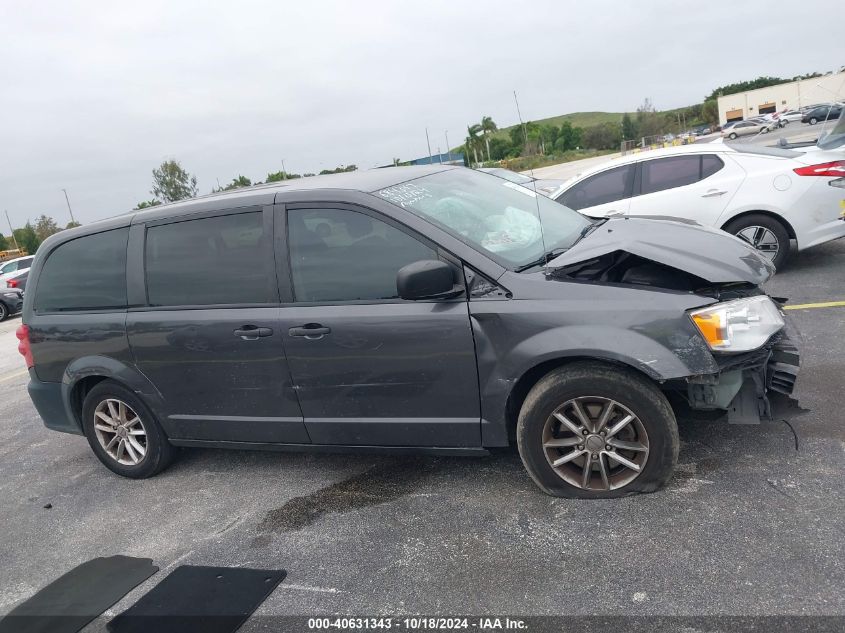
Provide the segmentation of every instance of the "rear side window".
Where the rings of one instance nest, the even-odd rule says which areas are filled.
[[[714,155],[694,155],[690,156],[678,156],[642,162],[641,183],[641,194],[648,194],[693,184],[718,172],[724,165],[721,159]]]
[[[635,167],[634,163],[605,171],[590,177],[573,187],[557,200],[572,209],[579,210],[585,208],[617,201],[627,198],[632,196],[633,178]]]
[[[126,252],[129,228],[108,231],[75,239],[60,245],[50,253],[38,277],[34,305],[36,312],[42,312],[105,309],[124,309],[127,303],[126,286]]]
[[[700,155],[680,156],[642,162],[642,179],[641,194],[647,194],[688,185],[697,182],[700,178]]]
[[[271,300],[268,296],[268,269],[266,241],[262,211],[256,211],[148,227],[146,239],[146,278],[149,305],[161,306],[266,303]]]

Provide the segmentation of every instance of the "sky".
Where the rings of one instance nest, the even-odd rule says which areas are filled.
[[[765,75],[789,77],[806,72],[835,70],[845,64],[840,0],[816,0],[809,15],[760,3],[715,0],[693,3],[657,0],[508,1],[488,0],[249,2],[136,1],[100,2],[1,0],[0,5],[0,209],[7,209],[15,228],[46,213],[63,225],[70,221],[62,188],[67,190],[76,220],[85,223],[122,213],[151,197],[152,170],[164,160],[176,159],[197,178],[201,194],[242,174],[256,182],[283,167],[299,174],[349,164],[367,168],[428,155],[425,131],[428,127],[433,153],[462,143],[468,126],[488,114],[502,127],[518,122],[512,91],[517,90],[523,119],[529,120],[578,111],[632,111],[648,96],[659,110],[698,103],[717,86]],[[4,216],[0,215],[0,232],[9,235]]]

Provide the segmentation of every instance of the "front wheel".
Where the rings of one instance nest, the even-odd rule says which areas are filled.
[[[747,242],[773,263],[777,269],[781,269],[785,264],[790,254],[790,243],[788,231],[782,223],[769,216],[758,214],[752,214],[733,221],[724,227],[725,231],[734,235]]]
[[[151,477],[166,468],[173,459],[174,450],[149,408],[130,390],[111,380],[105,380],[93,387],[84,400],[82,411],[83,430],[94,453],[107,468],[124,477],[138,479]]]
[[[817,118],[814,117],[809,120],[810,125],[816,125],[818,121]]]
[[[553,371],[540,380],[530,391],[521,409],[517,426],[517,444],[525,467],[536,484],[549,495],[573,498],[610,498],[658,490],[670,479],[677,461],[679,441],[675,416],[665,396],[647,379],[627,370],[597,362],[577,362]]]

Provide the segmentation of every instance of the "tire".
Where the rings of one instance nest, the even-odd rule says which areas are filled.
[[[786,264],[790,254],[790,240],[788,232],[783,223],[769,216],[761,214],[751,214],[737,219],[727,224],[723,230],[744,240],[757,248],[774,263],[775,267],[779,270]],[[757,235],[746,230],[752,227],[761,227],[769,231],[777,241],[777,254],[772,257],[767,250],[762,249],[752,240],[757,239]],[[764,245],[769,242],[769,236],[759,238],[760,245]]]
[[[812,125],[816,125],[818,121],[817,118],[814,117],[809,120],[809,124]]]
[[[737,134],[734,132],[733,132],[729,134],[729,139],[734,140],[737,138]]]
[[[521,409],[517,425],[517,442],[521,458],[530,476],[543,491],[552,496],[572,498],[613,498],[659,490],[671,477],[677,463],[679,440],[675,415],[667,399],[653,383],[631,371],[599,362],[585,362],[569,364],[546,375],[530,391]],[[580,437],[573,428],[562,423],[556,413],[582,427],[572,406],[577,401],[593,426],[582,444],[572,445]],[[606,436],[598,434],[601,415],[609,404],[613,407],[605,424]],[[614,452],[639,467],[639,472],[627,467],[610,457]],[[630,414],[637,417],[614,434],[613,429]],[[555,468],[552,463],[575,452],[580,454]],[[621,443],[638,447],[636,451],[623,450]],[[589,480],[584,487],[584,473],[588,473]],[[549,442],[560,442],[560,446],[549,446]],[[621,446],[612,446],[604,442],[616,442]]]
[[[107,468],[124,477],[138,479],[152,477],[166,468],[174,458],[174,450],[151,411],[137,395],[117,382],[106,380],[99,383],[87,394],[82,407],[82,422],[83,430],[94,453]],[[123,420],[127,422],[125,426],[120,423],[116,426],[105,422],[102,415],[118,421]],[[117,442],[108,450],[107,448],[112,439]],[[143,447],[143,454],[133,445]],[[121,443],[125,446],[122,452],[119,447]],[[113,428],[117,430],[100,430],[104,428]],[[117,455],[123,460],[118,462]]]
[[[761,133],[768,133],[770,131],[768,127],[764,127],[761,131]]]
[[[9,315],[9,310],[5,304],[1,302],[0,303],[0,322],[4,321]]]

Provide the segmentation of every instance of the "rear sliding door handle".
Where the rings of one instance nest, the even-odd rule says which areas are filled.
[[[240,328],[233,331],[233,334],[244,340],[256,340],[259,338],[273,336],[273,329],[265,327],[259,327],[252,325],[245,325]]]
[[[289,328],[289,335],[292,337],[302,337],[313,340],[319,339],[326,335],[331,333],[331,329],[320,324],[316,323],[309,323],[302,326]]]

